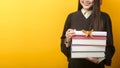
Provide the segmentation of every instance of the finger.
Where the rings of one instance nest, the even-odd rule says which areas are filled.
[[[66,31],[72,33],[76,30],[73,29],[69,29]]]
[[[69,32],[73,29],[68,29],[67,32]]]

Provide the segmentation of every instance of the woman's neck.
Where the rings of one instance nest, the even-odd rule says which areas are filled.
[[[87,9],[83,8],[81,9],[85,11],[85,12],[92,11],[92,10]]]

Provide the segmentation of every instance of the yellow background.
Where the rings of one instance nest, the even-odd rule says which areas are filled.
[[[72,12],[76,11],[77,7],[77,0],[0,0],[0,68],[67,68],[67,61],[65,56],[61,53],[60,48],[60,38],[63,28],[64,23],[68,14]],[[119,68],[120,66],[120,62],[119,64],[120,59],[119,56],[120,56],[118,52],[120,52],[119,44],[120,44],[119,39],[120,41],[120,31],[119,33],[120,25],[120,7],[119,9],[120,4],[120,0],[104,0],[102,6],[102,10],[107,12],[111,16],[113,28],[114,39],[116,50],[116,52],[113,58],[113,63],[111,67],[105,67],[108,68]]]

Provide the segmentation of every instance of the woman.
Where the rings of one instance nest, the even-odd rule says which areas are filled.
[[[68,61],[68,68],[104,68],[104,66],[105,64],[109,66],[111,65],[111,60],[115,51],[115,49],[113,43],[112,31],[111,22],[109,15],[107,13],[103,12],[100,11],[100,7],[101,1],[99,0],[78,0],[78,11],[72,13],[68,15],[67,19],[65,23],[63,33],[61,39],[61,50],[66,57],[67,57]],[[74,31],[75,30],[81,30],[83,29],[88,30],[88,31],[92,29],[95,31],[106,31],[107,33],[107,41],[106,45],[107,44],[105,52],[105,58],[102,62],[98,63],[98,59],[97,59],[90,57],[82,59],[72,59],[70,53],[71,55],[70,51],[71,37],[75,34]]]

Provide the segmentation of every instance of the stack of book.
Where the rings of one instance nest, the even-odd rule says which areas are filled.
[[[104,58],[105,56],[104,51],[105,53],[106,41],[107,32],[99,31],[93,31],[91,34],[92,37],[87,37],[87,36],[84,32],[80,31],[75,31],[75,35],[72,37],[71,52],[71,58],[84,58],[91,57],[100,58]]]

